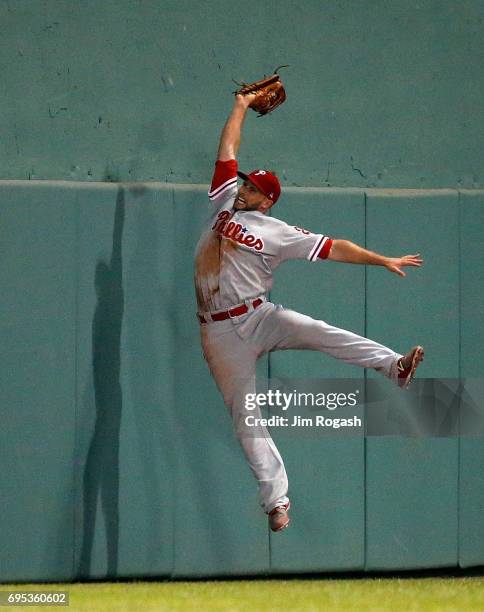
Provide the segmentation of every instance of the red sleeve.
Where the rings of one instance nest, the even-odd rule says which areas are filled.
[[[323,243],[323,244],[317,256],[318,258],[325,259],[328,257],[333,241],[331,238],[327,238]]]
[[[218,198],[223,194],[236,186],[237,182],[237,175],[238,165],[237,160],[232,159],[227,161],[223,161],[217,160],[213,177],[210,189],[208,193],[210,199],[213,200]]]

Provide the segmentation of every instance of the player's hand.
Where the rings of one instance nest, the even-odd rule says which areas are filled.
[[[406,266],[419,267],[423,264],[423,260],[419,253],[414,255],[409,255],[403,256],[399,258],[389,258],[385,266],[389,271],[395,273],[401,277],[405,277],[406,275],[401,268]]]
[[[244,108],[248,108],[252,101],[256,98],[256,94],[252,93],[253,94],[245,94],[247,95],[237,94],[235,97],[235,104],[243,106]]]

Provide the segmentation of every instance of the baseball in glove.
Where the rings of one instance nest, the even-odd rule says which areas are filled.
[[[267,114],[271,112],[286,100],[286,95],[284,87],[277,72],[280,68],[288,66],[280,66],[274,70],[273,75],[249,84],[242,83],[242,88],[234,92],[235,95],[239,95],[255,94],[255,97],[249,106],[255,111],[259,113],[259,117]]]

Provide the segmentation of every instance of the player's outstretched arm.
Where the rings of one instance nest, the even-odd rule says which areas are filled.
[[[387,257],[365,249],[347,240],[339,240],[334,240],[327,258],[331,260],[347,263],[384,266],[390,271],[402,277],[406,276],[405,272],[401,269],[406,266],[419,267],[423,264],[423,260],[419,254],[411,255],[407,255],[396,258]]]
[[[226,161],[237,158],[237,154],[240,146],[242,128],[249,105],[256,95],[242,95],[238,94],[235,98],[234,104],[231,112],[223,128],[220,139],[217,157],[219,161]]]

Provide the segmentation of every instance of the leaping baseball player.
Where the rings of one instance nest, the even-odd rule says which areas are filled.
[[[249,465],[258,483],[260,504],[267,515],[271,531],[280,531],[289,525],[288,481],[283,461],[267,429],[263,427],[248,437],[239,426],[245,413],[244,394],[255,391],[256,362],[259,357],[274,350],[305,349],[320,351],[351,364],[376,370],[404,388],[408,386],[424,356],[423,348],[417,345],[404,355],[371,340],[272,303],[267,299],[275,269],[287,259],[305,259],[313,263],[328,260],[346,263],[383,266],[389,271],[403,277],[405,266],[420,267],[423,261],[419,254],[389,257],[367,250],[347,240],[332,238],[322,233],[314,233],[291,226],[267,214],[279,199],[281,188],[278,178],[269,170],[257,169],[247,174],[238,170],[237,158],[245,116],[249,106],[263,115],[285,100],[285,95],[279,78],[269,80],[269,95],[265,82],[258,82],[239,91],[221,134],[214,174],[208,196],[213,204],[213,211],[197,246],[195,264],[195,283],[203,353],[212,374],[232,417],[237,435]],[[242,178],[242,185],[238,188],[237,177]],[[261,415],[257,409],[253,416]]]

